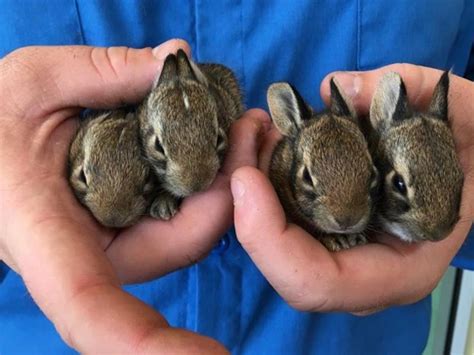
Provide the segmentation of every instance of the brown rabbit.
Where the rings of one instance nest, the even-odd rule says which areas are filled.
[[[302,227],[315,236],[332,252],[368,242],[363,233],[370,219],[378,174],[373,164],[366,141],[358,126],[358,120],[351,103],[347,100],[335,81],[331,79],[331,104],[328,110],[315,114],[294,88],[287,83],[275,83],[268,88],[267,97],[272,119],[283,137],[274,150],[270,164],[269,175],[289,219]]]
[[[180,199],[193,193],[207,189],[214,180],[220,167],[227,148],[228,132],[232,122],[243,113],[242,97],[237,80],[230,69],[218,64],[196,64],[189,60],[184,51],[179,50],[176,55],[171,54],[166,58],[163,69],[151,92],[139,108],[139,114],[142,143],[145,154],[160,182],[162,191],[151,206],[150,214],[156,218],[169,219],[177,212]]]
[[[70,148],[69,161],[69,180],[75,194],[82,204],[88,207],[97,220],[103,225],[111,227],[124,227],[135,223],[142,215],[146,214],[151,201],[151,195],[154,189],[154,183],[150,178],[152,174],[146,161],[142,158],[139,142],[139,132],[138,121],[134,115],[124,110],[116,110],[105,112],[96,112],[91,114],[83,120]]]
[[[377,219],[385,231],[395,235],[401,239],[409,242],[426,240],[435,241],[445,238],[451,231],[458,220],[463,177],[462,171],[455,150],[454,142],[448,121],[448,101],[449,75],[446,71],[441,77],[435,89],[432,100],[427,112],[422,113],[414,111],[408,104],[406,88],[399,74],[393,72],[384,75],[377,88],[372,101],[370,111],[370,120],[373,130],[372,134],[374,159],[379,168],[383,182],[382,194]]]

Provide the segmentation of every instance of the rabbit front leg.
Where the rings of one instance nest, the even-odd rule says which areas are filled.
[[[178,212],[180,204],[182,200],[181,198],[176,196],[165,190],[162,190],[155,198],[151,204],[149,211],[150,216],[156,219],[169,220]]]
[[[328,250],[334,252],[352,248],[353,247],[367,244],[368,240],[366,236],[361,233],[356,234],[329,234],[321,236],[318,239]]]

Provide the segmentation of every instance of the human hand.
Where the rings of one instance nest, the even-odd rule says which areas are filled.
[[[204,255],[231,222],[232,203],[227,176],[241,164],[256,165],[257,133],[264,124],[258,111],[251,111],[232,128],[232,141],[242,142],[232,149],[221,174],[210,189],[185,201],[179,215],[168,223],[146,220],[132,228],[119,232],[101,227],[75,199],[67,182],[66,169],[67,154],[81,108],[110,108],[139,101],[149,89],[167,54],[181,47],[190,52],[183,41],[170,41],[156,49],[96,48],[81,46],[55,47],[31,47],[18,50],[0,60],[0,161],[2,179],[0,183],[0,225],[0,258],[22,276],[35,301],[54,324],[65,341],[80,352],[223,353],[224,349],[213,340],[182,330],[170,328],[164,318],[148,306],[121,290],[121,281],[137,281],[153,277],[186,265]],[[198,209],[207,211],[205,219],[194,214]]]
[[[206,256],[222,235],[230,228],[233,218],[233,204],[230,189],[230,175],[238,168],[244,166],[257,166],[257,154],[260,138],[270,128],[271,122],[263,110],[253,109],[248,111],[231,126],[229,141],[229,150],[223,166],[210,188],[203,192],[192,195],[184,200],[175,216],[169,221],[146,218],[139,223],[118,233],[107,247],[106,252],[121,280],[125,282],[136,282],[145,281],[195,263]]]
[[[437,284],[469,232],[474,216],[474,83],[453,75],[450,81],[449,104],[449,116],[458,154],[462,165],[465,177],[459,221],[451,234],[444,240],[436,243],[426,242],[414,244],[407,244],[391,236],[380,234],[376,243],[331,254],[312,236],[296,225],[287,222],[282,208],[272,186],[264,174],[256,169],[247,167],[239,169],[233,174],[231,183],[235,206],[234,221],[238,239],[261,271],[276,290],[289,304],[298,309],[308,311],[347,311],[359,314],[368,314],[389,306],[412,303],[426,296]],[[427,107],[435,86],[441,74],[438,70],[406,64],[396,64],[368,72],[352,73],[333,73],[327,76],[321,85],[321,94],[325,102],[329,102],[329,77],[334,76],[348,96],[352,98],[359,115],[368,114],[372,96],[381,77],[386,71],[398,71],[406,84],[410,102],[417,108],[422,109]],[[280,135],[273,129],[267,136],[260,155],[261,170],[266,171],[274,147]]]

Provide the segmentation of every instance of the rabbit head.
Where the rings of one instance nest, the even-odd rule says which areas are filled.
[[[366,141],[358,125],[358,119],[350,101],[346,97],[335,81],[330,80],[331,102],[329,109],[320,113],[315,113],[304,101],[296,89],[287,83],[276,83],[271,85],[267,94],[268,103],[273,121],[283,137],[272,158],[270,173],[280,174],[283,169],[287,177],[284,183],[289,185],[291,190],[292,208],[298,211],[290,211],[290,215],[299,215],[318,230],[328,233],[357,233],[364,230],[370,218],[373,204],[371,192],[377,185],[377,173],[373,165]],[[282,149],[286,149],[287,153],[281,154]],[[282,190],[281,186],[276,186],[276,190]]]
[[[448,124],[448,103],[449,73],[445,72],[437,84],[428,110],[422,113],[414,111],[409,105],[406,88],[399,74],[392,72],[383,76],[375,92],[370,109],[370,120],[373,131],[376,162],[382,177],[382,185],[378,219],[384,229],[405,241],[440,240],[448,235],[457,221],[463,180],[463,175],[456,153],[453,137]]]
[[[140,121],[142,143],[145,154],[160,182],[164,188],[180,198],[208,188],[213,181],[221,165],[224,153],[227,146],[227,133],[220,127],[218,119],[218,106],[214,97],[210,91],[208,79],[198,66],[188,59],[184,51],[179,50],[177,55],[170,55],[166,58],[163,69],[152,90],[141,106]]]
[[[69,159],[69,180],[75,194],[82,204],[88,207],[97,220],[102,224],[109,227],[124,227],[134,224],[146,211],[150,202],[149,196],[153,189],[153,183],[149,180],[150,174],[148,165],[142,157],[138,139],[138,122],[132,113],[130,118],[122,111],[115,111],[101,114],[95,117],[90,117],[82,123],[71,145]]]

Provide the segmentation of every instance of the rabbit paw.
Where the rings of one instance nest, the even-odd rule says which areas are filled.
[[[158,195],[152,203],[149,212],[151,217],[158,219],[166,220],[170,220],[178,211],[181,199],[174,196],[169,193],[165,193]]]
[[[360,245],[364,245],[368,243],[367,239],[364,235],[360,234],[352,234],[348,235],[340,234],[333,235],[323,236],[319,238],[320,241],[328,250],[333,252],[351,248]]]

